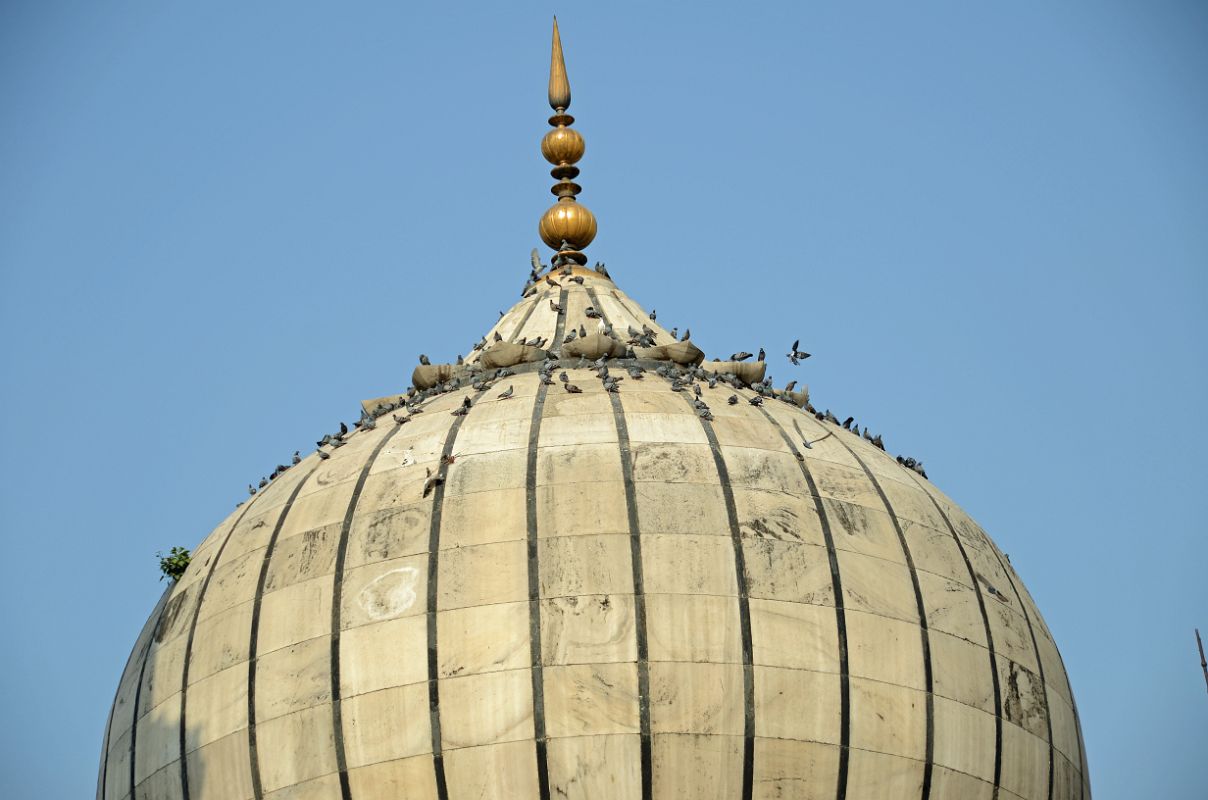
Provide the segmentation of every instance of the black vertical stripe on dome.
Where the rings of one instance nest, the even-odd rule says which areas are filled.
[[[564,310],[556,316],[556,320],[555,331],[552,339],[549,344],[549,348],[560,350],[562,341],[564,337],[567,318],[568,289],[564,287],[560,289],[558,304]]]
[[[548,387],[543,381],[538,384],[531,418],[526,466],[527,575],[530,643],[530,668],[538,784],[540,800],[550,800],[542,654],[540,606],[540,580],[538,514],[536,490],[538,471],[538,450],[541,421]],[[563,288],[563,298],[567,292]]]
[[[838,559],[833,534],[820,492],[803,456],[781,424],[761,405],[758,409],[775,429],[797,460],[810,495],[820,519],[831,574],[832,588],[835,604],[839,657],[841,701],[840,716],[840,743],[836,800],[846,800],[849,769],[851,732],[850,697],[850,679],[845,607]]]
[[[211,580],[219,565],[223,552],[235,529],[252,507],[264,495],[262,491],[248,501],[243,510],[229,528],[222,540],[206,574],[202,581],[198,596],[191,618],[183,661],[181,692],[179,734],[180,764],[180,775],[183,800],[189,800],[190,796],[188,773],[186,742],[187,720],[187,700],[191,655],[200,611]],[[133,732],[132,735],[131,774],[131,792],[133,798],[134,788],[134,777]]]
[[[926,736],[924,769],[921,798],[927,800],[930,796],[934,766],[935,727],[934,722],[934,679],[931,658],[928,623],[920,584],[910,548],[890,502],[876,478],[861,458],[841,438],[844,434],[836,431],[836,439],[858,463],[878,494],[896,531],[908,568],[916,601],[923,655],[926,713]]]
[[[742,800],[753,800],[753,784],[755,723],[755,702],[752,635],[745,556],[734,495],[724,457],[712,423],[708,420],[698,415],[689,393],[683,393],[693,415],[699,419],[709,444],[715,464],[726,510],[734,553],[742,648],[744,691],[744,744],[743,755]]]
[[[522,316],[514,331],[509,335],[509,339],[515,343],[519,343],[523,341],[522,334],[524,327],[541,301],[548,297],[550,293],[547,292],[538,296],[536,294]],[[488,343],[488,346],[492,343]]]
[[[393,429],[385,433],[369,455],[360,471],[344,516],[335,558],[331,618],[331,649],[330,653],[331,701],[333,717],[334,747],[342,800],[351,800],[351,791],[348,773],[342,710],[342,700],[340,688],[340,648],[342,621],[342,591],[344,571],[352,523],[360,497],[376,459],[387,443],[403,428],[397,424]]]
[[[132,705],[132,713],[130,759],[131,764],[130,777],[130,792],[132,798],[134,791],[134,760],[139,701],[147,663],[156,632],[170,596],[172,587],[168,586],[165,590],[152,614],[153,622],[149,621],[150,628],[146,645],[143,651],[138,680]],[[107,772],[113,717],[116,709],[117,695],[115,694],[106,728],[101,775],[100,797],[104,800],[107,794]],[[122,672],[122,678],[125,677],[134,661],[134,655],[139,650],[137,639]],[[119,694],[121,682],[119,678]]]
[[[587,293],[591,301],[592,307],[599,313],[602,320],[606,325],[610,325],[611,323],[606,312],[605,312],[600,303],[598,295],[594,287],[587,288]]]
[[[1085,747],[1082,734],[1081,723],[1076,701],[1062,655],[1054,642],[1054,649],[1058,657],[1066,684],[1071,703],[1071,708],[1074,718],[1079,750],[1079,794],[1080,798],[1089,793],[1089,778],[1085,756]],[[1053,747],[1050,722],[1050,748]],[[1047,685],[1045,692],[1047,709]]]
[[[609,292],[618,305],[633,318],[635,322],[641,322],[641,317],[645,316],[649,319],[649,314],[638,314],[623,300],[615,289]]]
[[[449,796],[443,761],[439,691],[439,667],[437,617],[440,538],[446,482],[443,480],[434,487],[428,546],[426,609],[426,626],[430,725],[434,775],[439,800],[448,800]],[[457,416],[447,432],[442,448],[442,455],[437,474],[442,478],[447,478],[448,468],[447,458],[452,455],[456,437],[466,416]],[[481,398],[487,389],[482,389],[473,396],[472,403]]]
[[[1046,726],[1049,748],[1048,782],[1047,799],[1052,800],[1054,795],[1055,759],[1055,749],[1053,741],[1051,710],[1049,704],[1046,678],[1040,649],[1030,615],[1008,567],[991,542],[990,548],[1004,573],[1022,612],[1030,637],[1036,659],[1039,679],[1045,689],[1044,694]],[[916,482],[933,503],[955,536],[955,531],[949,519],[934,496],[916,480]]]
[[[957,546],[968,571],[969,577],[974,589],[987,640],[995,711],[995,746],[993,792],[992,797],[997,800],[1000,788],[1003,750],[1003,713],[1002,696],[992,630],[981,584],[965,548],[950,519],[933,496],[920,486],[920,490],[928,497],[943,520]],[[1052,796],[1052,755],[1050,750],[1049,781],[1049,796],[1050,800]],[[912,476],[908,476],[917,484],[919,482]]]
[[[254,597],[248,653],[248,689],[247,693],[248,707],[248,736],[252,786],[255,800],[261,800],[263,796],[256,728],[256,685],[258,634],[262,602],[269,569],[278,539],[287,517],[301,490],[318,465],[317,461],[307,474],[299,480],[289,496],[277,520],[265,550],[261,565]]]
[[[635,632],[637,655],[639,710],[641,795],[644,800],[650,800],[653,796],[652,748],[650,713],[650,682],[645,593],[640,531],[631,447],[622,403],[617,393],[607,393],[612,406],[617,431],[627,511],[634,593]]]

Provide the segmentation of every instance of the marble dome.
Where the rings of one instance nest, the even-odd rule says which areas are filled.
[[[630,328],[665,346],[676,340],[607,276],[568,257],[544,273],[486,335],[465,366],[416,372],[413,394],[365,401],[367,425],[331,440],[243,503],[196,547],[188,570],[167,589],[133,647],[105,730],[98,800],[422,800],[864,798],[1067,800],[1090,797],[1076,706],[1056,644],[1023,582],[987,534],[932,483],[861,436],[810,412],[805,395],[776,392],[681,351],[625,345]],[[594,361],[602,342],[622,353],[603,362],[615,384],[605,383]]]

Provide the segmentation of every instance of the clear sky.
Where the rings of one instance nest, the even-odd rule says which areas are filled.
[[[1204,798],[1208,779],[1208,704],[1192,627],[1208,628],[1208,529],[1205,524],[1208,291],[1208,6],[1200,2],[820,3],[253,3],[9,2],[0,7],[0,394],[4,702],[0,730],[0,796],[15,800],[90,796],[107,712],[130,646],[160,593],[155,551],[197,544],[263,474],[356,412],[358,400],[405,388],[418,353],[451,360],[517,299],[551,183],[537,147],[545,126],[550,12],[559,13],[579,128],[587,139],[581,198],[601,220],[591,257],[605,260],[620,286],[670,325],[689,326],[709,356],[762,346],[779,355],[797,336],[814,357],[797,369],[778,359],[775,378],[808,381],[815,403],[866,422],[894,451],[922,458],[933,481],[975,516],[1011,557],[1056,633],[1079,701],[1096,798]]]

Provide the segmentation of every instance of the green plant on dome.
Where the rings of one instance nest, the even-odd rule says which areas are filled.
[[[159,558],[161,574],[160,580],[166,577],[173,581],[178,580],[185,572],[190,562],[191,557],[190,552],[187,548],[179,547],[172,547],[167,557],[160,551],[155,554]]]

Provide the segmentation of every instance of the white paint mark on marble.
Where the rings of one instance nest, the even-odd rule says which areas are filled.
[[[413,605],[417,598],[415,587],[419,571],[413,567],[402,567],[390,571],[376,578],[362,589],[358,596],[358,603],[372,620],[383,620],[396,617],[404,613]]]

